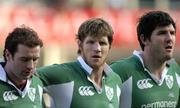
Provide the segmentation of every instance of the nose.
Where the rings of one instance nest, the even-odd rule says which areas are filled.
[[[30,60],[27,64],[27,68],[30,70],[32,70],[34,68],[34,64],[33,60]]]
[[[94,47],[95,51],[100,52],[101,50],[101,46],[99,42],[96,42],[94,45]]]
[[[166,37],[166,42],[170,43],[171,42],[175,39],[175,35],[172,35],[169,31]]]

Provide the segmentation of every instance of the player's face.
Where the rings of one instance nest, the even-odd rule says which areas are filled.
[[[157,27],[152,33],[151,38],[149,42],[149,46],[151,53],[152,54],[158,58],[159,58],[165,61],[171,59],[173,55],[174,47],[176,38],[175,35],[176,35],[175,33],[175,29],[172,24],[167,26],[161,27]]]
[[[79,46],[80,46],[81,54],[81,55],[84,59],[88,65],[89,65],[93,68],[98,68],[102,66],[104,66],[106,60],[109,52],[110,50],[110,45],[108,39],[108,37],[106,36],[104,36],[96,38],[89,36],[87,36],[84,40]]]
[[[7,63],[8,64],[11,71],[11,73],[15,80],[16,79],[21,80],[25,80],[29,78],[34,74],[36,65],[38,61],[40,54],[40,46],[38,46],[31,48],[24,45],[19,44],[17,48],[17,50],[14,55],[13,57],[11,54],[10,54],[8,58]]]

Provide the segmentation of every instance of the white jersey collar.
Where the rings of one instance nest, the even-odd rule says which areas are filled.
[[[2,66],[1,64],[0,67],[0,80],[6,82],[7,82],[7,79],[6,74],[3,67]]]

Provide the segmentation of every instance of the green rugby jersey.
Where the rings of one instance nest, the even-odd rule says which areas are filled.
[[[104,71],[104,75],[102,79],[102,88],[98,88],[92,81],[89,76],[92,69],[86,64],[82,58],[83,57],[78,57],[78,61],[68,63],[53,65],[45,67],[43,67],[37,70],[39,75],[47,89],[48,89],[49,93],[52,97],[55,104],[56,108],[119,108],[119,99],[121,91],[120,89],[121,85],[121,80],[119,76],[116,73],[112,72],[112,71],[108,65],[106,65]]]
[[[178,98],[179,98],[180,83],[180,70],[178,65],[174,62],[168,64],[168,68],[166,68],[163,72],[163,74],[161,80],[156,80],[144,66],[142,59],[139,55],[139,52],[134,52],[134,55],[128,58],[123,59],[113,63],[111,67],[114,71],[114,72],[118,73],[122,80],[123,84],[121,90],[121,101],[120,103],[122,108],[177,108],[175,107],[180,108],[180,106],[177,106],[178,101],[180,101]]]
[[[1,65],[0,66],[0,108],[42,108],[42,95],[43,91],[42,86],[43,86],[41,80],[35,76],[32,77],[32,79],[28,80],[26,86],[23,91],[19,90],[11,81],[9,81],[6,75],[6,73]]]

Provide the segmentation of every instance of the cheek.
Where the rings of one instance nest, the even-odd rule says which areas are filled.
[[[22,67],[22,66],[15,64],[12,66],[12,71],[15,73],[19,73]]]
[[[104,48],[102,51],[102,53],[105,55],[103,56],[107,56],[108,55],[110,51],[109,46],[108,48]]]
[[[90,52],[90,51],[94,50],[90,47],[84,46],[85,47],[81,47],[81,51],[86,54],[89,54]]]
[[[16,62],[15,64],[16,68],[15,66],[16,69],[21,70],[25,68],[26,67],[26,63],[22,62]]]
[[[109,52],[109,50],[104,50],[103,52],[106,56]]]
[[[160,54],[162,51],[164,46],[162,44],[158,45],[160,44],[154,44],[151,48],[152,52],[154,52],[158,54]]]
[[[175,37],[172,39],[175,44],[176,41],[176,37]]]
[[[20,61],[16,61],[16,64],[21,66],[25,65],[25,63]]]
[[[110,50],[110,47],[108,46],[104,46],[103,48],[102,46],[102,51],[107,52],[111,51]]]

